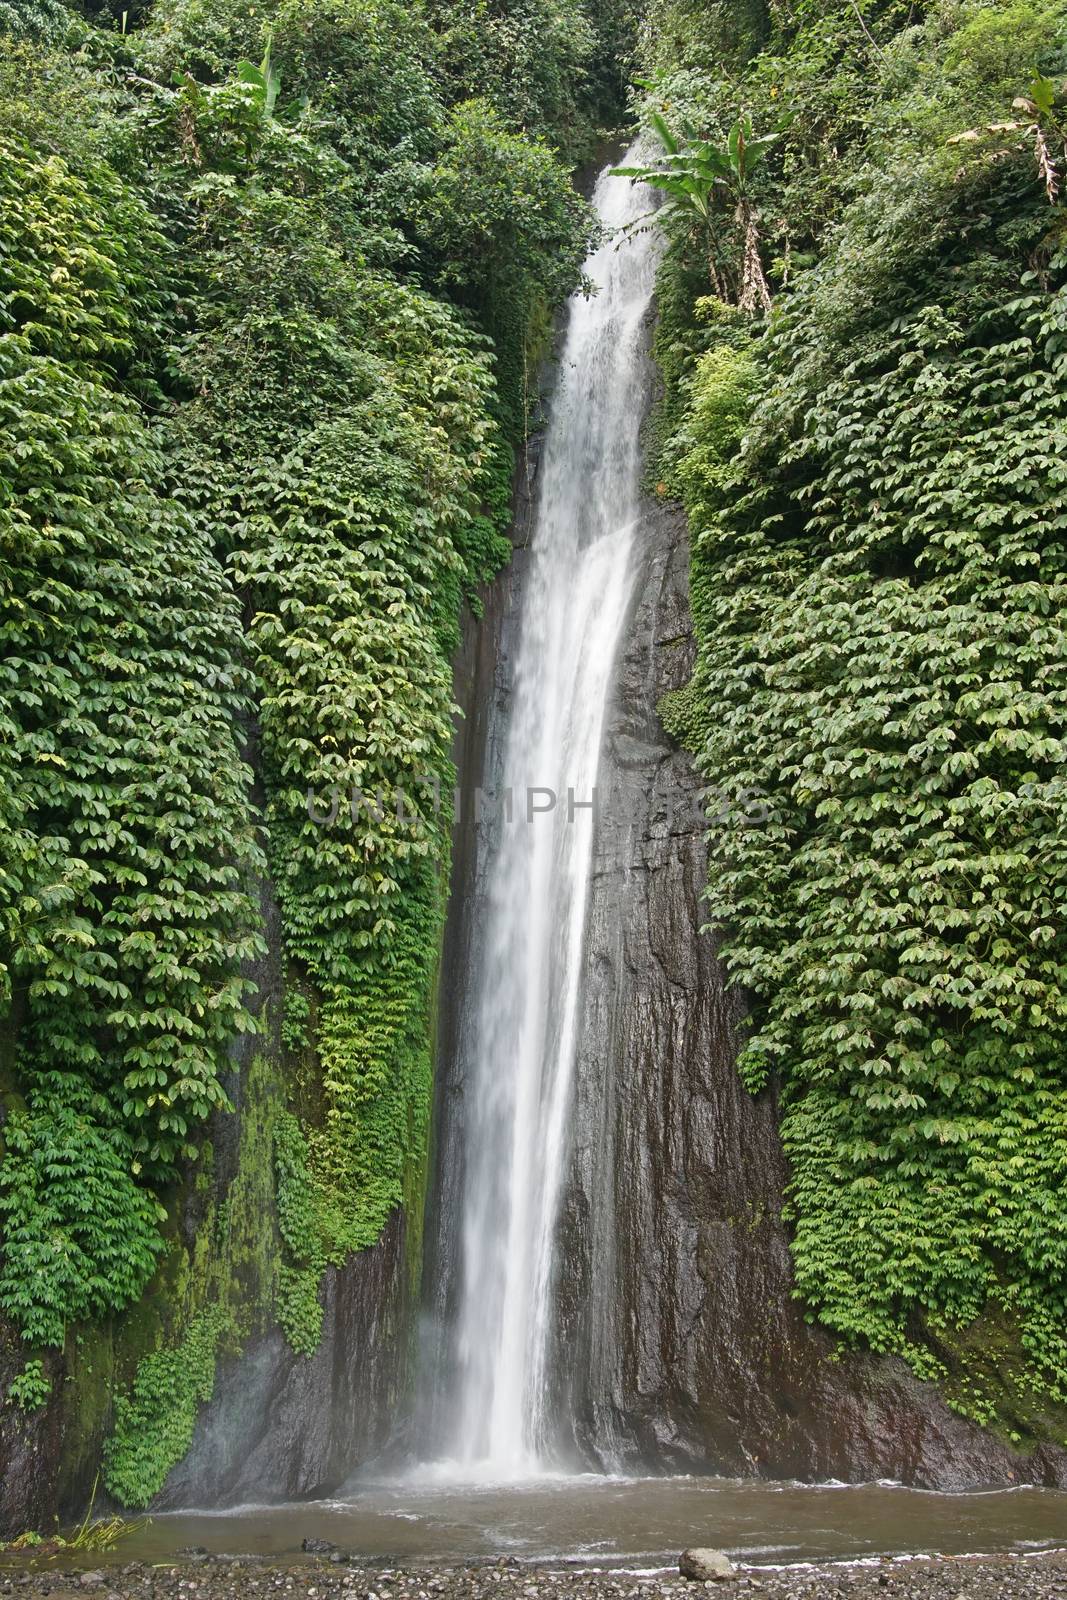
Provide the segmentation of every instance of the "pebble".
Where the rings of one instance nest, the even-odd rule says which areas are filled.
[[[672,1572],[640,1573],[519,1563],[511,1556],[497,1562],[387,1570],[367,1569],[369,1563],[344,1568],[325,1555],[284,1563],[209,1556],[197,1550],[176,1563],[157,1566],[106,1561],[93,1570],[63,1569],[55,1555],[35,1568],[33,1556],[0,1558],[0,1597],[17,1595],[19,1600],[73,1600],[77,1592],[94,1594],[100,1600],[278,1600],[282,1594],[295,1600],[511,1600],[691,1600],[705,1585]],[[832,1563],[781,1569],[740,1564],[734,1573],[710,1585],[715,1593],[743,1600],[883,1600],[887,1594],[894,1600],[1067,1600],[1067,1551],[1016,1556],[926,1559],[853,1566]]]

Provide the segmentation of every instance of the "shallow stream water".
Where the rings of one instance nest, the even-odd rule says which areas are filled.
[[[1025,1551],[1067,1545],[1067,1493],[1034,1488],[952,1495],[875,1484],[810,1486],[707,1478],[610,1478],[588,1475],[499,1485],[420,1482],[368,1483],[351,1487],[348,1498],[209,1514],[196,1511],[159,1515],[121,1546],[121,1559],[162,1561],[191,1546],[215,1553],[252,1553],[277,1559],[300,1558],[304,1538],[325,1539],[349,1555],[388,1565],[455,1562],[512,1555],[521,1561],[562,1561],[631,1567],[673,1567],[682,1547],[711,1544],[744,1562],[781,1564],[820,1559],[853,1559],[883,1554]]]

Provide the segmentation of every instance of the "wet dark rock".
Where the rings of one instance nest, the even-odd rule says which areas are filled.
[[[30,1412],[22,1412],[16,1405],[0,1404],[0,1538],[14,1538],[26,1530],[50,1527],[57,1510],[66,1509],[59,1486],[66,1436],[62,1389],[57,1379],[61,1376],[61,1360],[51,1351],[44,1358],[46,1375],[53,1385],[48,1403]],[[0,1393],[6,1394],[12,1380],[24,1369],[27,1351],[13,1326],[0,1318]],[[82,1484],[78,1484],[78,1499],[82,1493]],[[85,1484],[86,1495],[92,1483]]]
[[[338,1547],[330,1541],[324,1539],[312,1537],[304,1537],[301,1547],[305,1553],[329,1555],[338,1553]]]
[[[159,1508],[307,1497],[335,1487],[357,1463],[383,1447],[406,1375],[406,1346],[398,1331],[406,1315],[405,1228],[403,1214],[396,1212],[376,1246],[350,1258],[343,1268],[327,1270],[323,1292],[325,1307],[321,1342],[311,1358],[294,1354],[277,1328],[252,1341],[240,1357],[220,1365],[213,1398],[200,1413],[189,1454],[172,1472],[155,1504]]]
[[[705,1548],[690,1548],[681,1553],[678,1565],[681,1576],[694,1581],[709,1582],[719,1582],[733,1578],[736,1569],[730,1559],[720,1550]]]
[[[649,505],[631,623],[619,657],[598,782],[598,824],[587,926],[586,989],[571,1174],[564,1207],[556,1375],[558,1409],[578,1417],[573,1452],[586,1462],[816,1481],[888,1478],[923,1487],[951,1489],[1019,1483],[1067,1485],[1067,1452],[1045,1446],[1026,1456],[949,1410],[936,1387],[919,1382],[900,1360],[855,1354],[831,1362],[832,1340],[807,1324],[795,1299],[788,1236],[780,1215],[787,1178],[773,1089],[754,1098],[744,1089],[734,1065],[745,1018],[741,997],[729,990],[714,938],[701,932],[708,855],[695,797],[701,783],[688,756],[665,735],[656,707],[664,692],[686,685],[693,661],[685,520],[667,507]]]

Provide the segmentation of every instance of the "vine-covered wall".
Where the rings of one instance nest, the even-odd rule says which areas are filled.
[[[1067,13],[1028,0],[773,7],[738,30],[732,9],[654,6],[645,45],[652,82],[644,113],[660,117],[681,153],[663,164],[672,246],[663,274],[658,352],[666,386],[655,438],[659,492],[683,499],[691,521],[696,674],[663,713],[698,756],[712,794],[707,918],[725,937],[732,976],[751,996],[751,1032],[740,1068],[753,1094],[780,1085],[796,1288],[810,1315],[849,1344],[900,1354],[918,1374],[940,1380],[951,1404],[1020,1444],[1067,1439],[1067,941],[1062,914],[1067,890],[1065,547],[1065,226]]]
[[[146,1505],[185,1451],[219,1361],[274,1322],[304,1357],[320,1340],[323,1272],[373,1243],[405,1200],[419,1212],[429,1103],[433,989],[448,875],[452,656],[461,608],[506,557],[512,452],[522,437],[527,373],[552,306],[576,284],[594,224],[568,178],[618,94],[625,14],[587,15],[577,0],[542,0],[488,14],[480,60],[464,49],[460,14],[375,0],[166,0],[134,7],[0,6],[0,764],[0,965],[3,1024],[0,1195],[1,1430],[11,1442],[7,1520],[75,1503],[102,1457],[105,1490],[124,1505]],[[62,1455],[34,1487],[32,1461]]]
[[[315,1359],[329,1282],[405,1211],[409,1277],[416,1269],[429,1098],[434,987],[448,875],[452,655],[461,609],[505,558],[512,455],[526,428],[530,374],[558,300],[577,283],[594,222],[567,177],[617,110],[633,23],[626,6],[581,0],[500,0],[471,17],[445,0],[0,1],[0,1438],[5,1458],[0,1514],[15,1530],[82,1503],[96,1477],[122,1505],[147,1504],[184,1454],[219,1374],[256,1340],[283,1334],[294,1362]],[[670,247],[660,280],[654,486],[690,512],[697,671],[663,713],[696,753],[713,792],[708,913],[752,1002],[745,1082],[780,1085],[796,1288],[809,1314],[845,1342],[899,1354],[962,1410],[1021,1444],[1067,1437],[1067,1147],[1063,605],[1065,14],[1039,0],[859,0],[847,6],[654,0],[642,23],[640,112],[660,142]]]

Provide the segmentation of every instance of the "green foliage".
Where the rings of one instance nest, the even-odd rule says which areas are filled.
[[[736,232],[741,265],[735,298],[741,310],[770,309],[770,297],[760,259],[760,244],[757,217],[751,198],[754,175],[777,134],[755,136],[750,118],[743,116],[732,124],[722,145],[688,135],[684,142],[673,135],[660,113],[653,111],[650,118],[665,152],[656,165],[614,168],[614,173],[644,184],[667,195],[667,215],[662,221],[692,223],[706,238],[711,281],[718,295],[727,296],[718,247],[719,220],[716,214],[725,204]]]
[[[260,67],[245,59],[237,63],[237,81],[248,84],[253,92],[254,103],[263,120],[268,121],[272,118],[281,84],[280,75],[273,64],[271,41],[269,35],[267,45]]]
[[[685,390],[687,412],[665,448],[662,461],[673,491],[683,499],[695,523],[702,527],[712,522],[716,511],[745,483],[737,454],[760,388],[760,372],[748,341],[728,342],[728,324],[725,316],[718,321],[718,341],[699,360]]]
[[[152,217],[105,163],[93,161],[80,173],[59,157],[39,154],[15,131],[0,145],[0,331],[21,333],[27,351],[71,363],[87,379],[129,375],[148,341],[159,334],[166,286],[160,282],[160,258],[167,256],[164,241]]]
[[[1030,4],[933,5],[924,24],[903,0],[829,7],[802,1],[738,28],[738,14],[719,5],[656,0],[642,54],[650,76],[642,85],[641,122],[689,129],[685,144],[725,151],[730,131],[748,117],[756,128],[780,130],[747,186],[747,210],[759,222],[755,236],[739,216],[734,227],[712,227],[680,207],[668,222],[673,249],[689,269],[710,258],[712,285],[720,297],[740,298],[734,287],[753,277],[756,251],[771,292],[788,286],[797,272],[811,266],[842,211],[906,139],[925,157],[938,145],[947,169],[951,154],[946,141],[980,116],[1004,121],[1015,97],[1027,90],[1035,65],[1054,75],[1065,66],[1063,18],[1054,9]]]
[[[71,16],[62,0],[0,0],[0,37],[7,34],[17,39],[47,39],[61,35]]]
[[[439,70],[450,105],[477,98],[488,101],[511,129],[542,138],[575,159],[586,153],[592,133],[587,79],[597,48],[597,34],[585,6],[576,0],[478,0],[478,4],[465,10],[435,2],[429,7],[438,37]]]
[[[138,1523],[128,1521],[119,1516],[93,1517],[97,1485],[94,1481],[93,1491],[82,1522],[67,1536],[54,1532],[46,1537],[33,1530],[27,1530],[13,1540],[0,1542],[0,1553],[33,1550],[52,1560],[62,1552],[75,1551],[83,1553],[113,1552],[122,1539],[146,1526],[144,1520]],[[27,1370],[36,1364],[28,1362]]]
[[[674,136],[661,115],[653,110],[650,119],[660,139],[664,152],[658,165],[615,169],[616,175],[630,177],[666,193],[672,205],[683,211],[687,210],[703,221],[707,221],[715,194],[724,189],[733,201],[749,193],[753,174],[777,134],[755,137],[750,118],[744,117],[733,124],[721,149],[707,141],[688,136],[684,141]]]
[[[27,1063],[36,1073],[75,1072],[115,1098],[147,1170],[162,1173],[188,1146],[191,1127],[225,1099],[218,1082],[219,1057],[235,1034],[249,1025],[239,964],[258,947],[242,875],[259,859],[248,828],[233,722],[244,689],[235,658],[236,609],[222,589],[221,572],[189,525],[158,492],[160,462],[129,406],[10,339],[0,353],[0,413],[11,452],[4,458],[6,564],[3,668],[0,697],[8,738],[8,822],[1,853],[10,908],[4,963],[25,986]]]
[[[194,0],[156,0],[150,9],[144,40],[147,63],[163,82],[174,71],[191,74],[196,79],[215,79],[228,76],[238,60],[262,56],[265,26],[270,26],[279,6],[275,0]]]
[[[309,433],[299,448],[251,484],[255,511],[241,529],[247,545],[236,558],[238,577],[255,603],[250,635],[262,690],[261,719],[271,862],[283,915],[288,950],[321,993],[317,1043],[322,1060],[323,1122],[303,1139],[286,1124],[276,1138],[281,1232],[296,1266],[283,1280],[280,1319],[296,1349],[313,1349],[322,1315],[314,1294],[323,1266],[373,1242],[402,1198],[408,1163],[421,1154],[429,1103],[428,1008],[442,903],[440,875],[447,860],[448,811],[435,809],[435,786],[450,785],[451,679],[448,665],[460,593],[473,576],[465,558],[470,537],[481,561],[479,491],[490,462],[489,367],[460,324],[432,302],[394,284],[366,282],[380,354],[373,393]],[[436,394],[436,427],[426,427],[423,395]],[[312,818],[329,813],[332,794],[341,808],[332,825]]]
[[[150,1354],[140,1365],[130,1392],[115,1399],[115,1428],[105,1452],[105,1479],[108,1489],[126,1506],[146,1506],[162,1486],[170,1467],[184,1455],[191,1441],[199,1404],[210,1398],[214,1388],[216,1356],[222,1321],[217,1311],[208,1310],[195,1317],[179,1345]]]
[[[1061,915],[1067,866],[1063,773],[1067,728],[1067,508],[1057,442],[1064,437],[1067,312],[1060,213],[1050,211],[1027,138],[987,149],[930,142],[913,84],[957,78],[965,61],[1000,93],[1022,65],[978,7],[946,52],[943,15],[931,17],[867,147],[864,192],[760,340],[718,317],[698,323],[697,356],[677,359],[660,467],[691,510],[698,663],[682,723],[710,782],[730,794],[762,793],[769,809],[765,826],[715,826],[708,898],[735,979],[757,998],[741,1073],[754,1091],[773,1073],[781,1080],[797,1290],[816,1317],[847,1340],[902,1354],[922,1376],[938,1376],[961,1328],[993,1315],[1014,1331],[1021,1353],[1013,1384],[1067,1399],[1067,1087],[1067,951]],[[977,1368],[949,1388],[953,1404],[990,1421],[1002,1400]],[[685,300],[670,309],[676,336],[687,339]],[[837,56],[830,54],[822,82],[832,105]]]
[[[961,27],[950,35],[944,57],[944,75],[965,103],[977,109],[1006,109],[1037,65],[1055,61],[1063,37],[1064,17],[1056,7],[1038,8],[1024,0],[1013,3],[981,7],[965,12]]]
[[[634,0],[586,0],[586,14],[592,26],[593,48],[587,63],[585,98],[589,113],[608,129],[616,127],[620,121],[637,55],[640,13]]]
[[[68,1321],[104,1315],[137,1299],[151,1275],[161,1246],[157,1227],[164,1213],[151,1194],[135,1181],[134,1142],[103,1095],[91,1095],[75,1075],[56,1074],[32,1096],[33,1112],[12,1114],[4,1125],[5,1153],[0,1172],[0,1219],[3,1223],[4,1253],[0,1274],[0,1306],[31,1344],[61,1346]]]
[[[313,102],[314,125],[373,190],[383,181],[386,169],[429,157],[436,147],[444,110],[433,70],[435,39],[421,10],[392,0],[319,0],[311,7],[302,0],[281,0],[274,26],[275,55],[285,80],[285,95],[308,95]]]
[[[452,111],[437,164],[420,175],[412,225],[439,282],[458,293],[465,302],[490,316],[511,295],[524,296],[536,284],[551,304],[575,285],[581,264],[594,241],[594,225],[590,213],[544,145],[509,133],[500,114],[484,102],[468,101]]]
[[[235,1355],[252,1333],[263,1334],[272,1323],[280,1266],[275,1217],[274,1129],[284,1089],[278,1066],[257,1053],[241,1072],[239,1136],[233,1172],[214,1171],[205,1149],[195,1180],[187,1180],[184,1201],[196,1217],[195,1231],[184,1221],[180,1233],[168,1226],[168,1246],[149,1291],[115,1342],[116,1362],[112,1380],[117,1399],[103,1470],[108,1491],[126,1505],[146,1505],[186,1451],[199,1404],[212,1393],[218,1359]],[[105,1390],[102,1423],[112,1408]],[[82,1369],[74,1368],[73,1379],[78,1383]]]
[[[38,1357],[26,1361],[22,1371],[9,1383],[6,1400],[26,1412],[37,1410],[47,1402],[51,1393],[51,1383],[44,1371],[43,1361]]]
[[[493,339],[498,355],[498,379],[504,424],[512,440],[525,434],[527,375],[531,331],[537,329],[546,305],[551,306],[577,285],[582,262],[595,242],[595,220],[545,145],[511,134],[502,116],[484,101],[469,101],[452,111],[437,162],[407,173],[408,193],[405,226],[418,243],[421,258],[439,288],[473,311]]]
[[[274,1147],[278,1224],[287,1251],[294,1265],[283,1267],[279,1280],[278,1320],[292,1348],[302,1354],[313,1354],[320,1340],[323,1310],[318,1294],[321,1275],[330,1260],[330,1239],[340,1231],[331,1221],[312,1177],[307,1139],[296,1116],[286,1114],[279,1118],[274,1131]]]
[[[62,1344],[65,1321],[122,1307],[142,1291],[157,1254],[159,1206],[144,1181],[166,1179],[203,1117],[226,1101],[218,1076],[229,1042],[249,1024],[240,965],[258,946],[243,877],[259,860],[249,827],[233,720],[244,705],[237,608],[204,542],[163,491],[163,461],[134,404],[110,387],[119,378],[147,390],[144,346],[159,326],[163,292],[152,280],[148,257],[160,239],[142,207],[107,170],[93,165],[83,175],[10,142],[3,164],[5,254],[0,269],[0,525],[3,531],[0,698],[4,800],[0,826],[0,966],[5,1001],[17,994],[21,1018],[19,1073],[28,1111],[9,1120],[0,1189],[6,1239],[0,1275],[0,1304],[33,1343]]]
[[[308,1026],[311,1015],[311,1005],[308,997],[301,989],[289,987],[285,995],[281,1031],[283,1042],[288,1049],[295,1052],[305,1048],[309,1045]]]
[[[590,129],[581,66],[600,45],[577,0],[540,0],[500,18],[477,76],[486,104],[456,108],[462,17],[379,0],[165,0],[128,8],[90,0],[81,21],[48,0],[14,10],[0,3],[0,862],[0,992],[15,1078],[0,1173],[0,1307],[32,1346],[62,1345],[71,1319],[106,1317],[151,1293],[162,1309],[117,1414],[106,1470],[113,1495],[144,1505],[185,1449],[219,1349],[234,1350],[273,1302],[295,1347],[314,1348],[322,1268],[374,1243],[394,1209],[418,1188],[429,1106],[429,1010],[448,870],[449,813],[432,796],[451,787],[451,668],[461,606],[506,558],[511,460],[524,412],[515,375],[551,304],[577,283],[591,215],[548,146],[518,128],[577,143]],[[186,1178],[207,1118],[224,1116],[240,1036],[254,1028],[251,973],[262,950],[257,880],[270,868],[291,995],[280,1040],[302,1057],[287,1090],[300,1119],[282,1125],[250,1206],[242,1171],[221,1207],[206,1163],[197,1184]],[[190,1259],[169,1237],[162,1196],[207,1217]],[[308,818],[308,789],[346,787],[336,830]],[[255,1129],[272,1150],[274,1108]],[[373,804],[349,817],[353,785]],[[276,1198],[285,1264],[269,1218]],[[410,815],[390,810],[403,789]]]
[[[751,58],[765,42],[770,31],[771,9],[766,0],[648,0],[638,21],[637,62],[648,74],[669,75],[676,84],[688,79],[703,93],[734,77],[739,66]],[[640,78],[637,86],[645,86]]]

